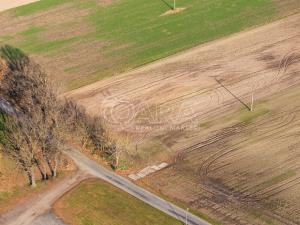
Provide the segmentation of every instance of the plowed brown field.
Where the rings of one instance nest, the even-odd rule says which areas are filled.
[[[126,156],[127,163],[136,166],[157,160],[169,160],[172,166],[141,181],[152,189],[221,220],[226,224],[300,224],[300,153],[300,90],[300,14],[292,16],[268,25],[201,46],[157,62],[126,74],[102,81],[69,93],[65,96],[75,99],[92,114],[102,116],[108,127],[114,133],[128,139],[129,152]],[[254,111],[250,112],[252,93],[254,98]]]

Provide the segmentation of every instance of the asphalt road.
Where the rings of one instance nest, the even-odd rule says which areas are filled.
[[[121,189],[148,204],[185,223],[187,218],[187,224],[192,225],[209,225],[209,223],[184,210],[157,196],[136,185],[130,181],[106,169],[76,150],[74,149],[69,149],[64,152],[72,158],[80,169],[81,170],[94,176],[102,179]]]
[[[104,180],[119,188],[141,200],[146,203],[160,210],[186,224],[193,225],[209,225],[209,223],[203,220],[163,199],[136,185],[127,179],[120,176],[113,172],[106,169],[84,155],[77,150],[72,148],[65,149],[66,154],[73,159],[76,164],[81,171],[99,178]],[[0,99],[0,110],[1,110],[9,114],[15,113],[9,104],[5,100]],[[20,220],[24,221],[23,217],[28,218],[28,214],[33,215],[31,214],[37,215],[38,208],[33,214],[31,210],[26,215],[26,209],[23,213],[19,212],[19,216]],[[15,225],[19,224],[23,224],[21,221],[17,222],[16,220],[11,223]],[[48,220],[45,216],[41,218],[44,224],[49,224],[44,222]],[[48,194],[55,197],[52,198],[55,199],[56,195],[51,192]],[[39,204],[33,204],[37,207],[40,208]],[[56,191],[59,193],[63,193],[65,191]],[[71,186],[72,182],[67,186],[67,187]],[[34,222],[39,222],[39,217],[37,221]],[[40,200],[39,203],[43,203]],[[49,198],[46,196],[47,200]]]

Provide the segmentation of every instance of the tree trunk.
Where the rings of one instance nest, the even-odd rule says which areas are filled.
[[[85,149],[87,145],[88,141],[88,138],[82,138],[81,143],[83,149]]]
[[[51,176],[54,177],[54,170],[51,164],[51,160],[50,162],[49,158],[46,159],[47,163],[47,164],[51,173]]]
[[[54,165],[53,172],[52,176],[55,177],[57,177],[57,170],[59,162],[58,160],[58,156],[56,153],[54,160]]]
[[[35,186],[36,188],[36,182],[35,178],[34,169],[31,167],[27,172],[28,177],[30,186],[34,188]]]
[[[57,171],[58,163],[56,159],[55,162],[55,163],[52,176],[55,178],[57,177]]]
[[[55,155],[54,162],[54,166],[53,168],[51,162],[47,157],[47,163],[49,168],[51,172],[51,176],[55,178],[56,177],[57,177],[58,160],[58,159],[57,155],[56,157]]]
[[[48,176],[46,172],[45,173],[45,168],[42,167],[44,166],[40,166],[42,165],[38,162],[39,161],[35,159],[35,162],[41,175],[42,179],[43,180],[47,180],[48,178]]]
[[[118,169],[119,163],[119,156],[118,151],[116,151],[115,162],[115,169]]]

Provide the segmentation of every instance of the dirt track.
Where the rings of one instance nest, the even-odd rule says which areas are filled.
[[[17,206],[16,208],[3,215],[0,215],[0,224],[12,225],[16,225],[25,224],[23,225],[33,224],[34,220],[37,225],[45,218],[49,225],[52,223],[53,218],[47,219],[47,215],[45,216],[41,216],[51,210],[52,204],[60,197],[73,187],[77,185],[81,181],[89,177],[88,175],[80,171],[75,174],[71,176],[66,178],[59,183],[55,185],[55,187],[49,190],[45,193],[41,195],[36,197],[36,198]],[[37,217],[41,217],[36,221],[35,221]]]

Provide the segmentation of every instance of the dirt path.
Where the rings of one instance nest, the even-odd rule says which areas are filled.
[[[38,1],[40,0],[1,0],[0,3],[0,11],[3,11],[13,8],[24,5]]]
[[[31,224],[32,225],[65,225],[65,223],[58,218],[53,212],[49,212],[49,213],[43,215],[34,220]]]
[[[56,186],[45,193],[39,195],[35,198],[18,206],[13,210],[5,214],[0,217],[0,224],[11,225],[30,225],[34,223],[37,224],[42,221],[49,221],[49,225],[55,221],[55,218],[50,219],[46,217],[52,217],[47,214],[47,212],[51,210],[52,205],[55,201],[69,190],[75,186],[81,181],[90,176],[82,172],[77,172],[77,173],[61,181],[55,185]],[[46,213],[47,215],[42,215]],[[47,223],[42,223],[44,225]]]

